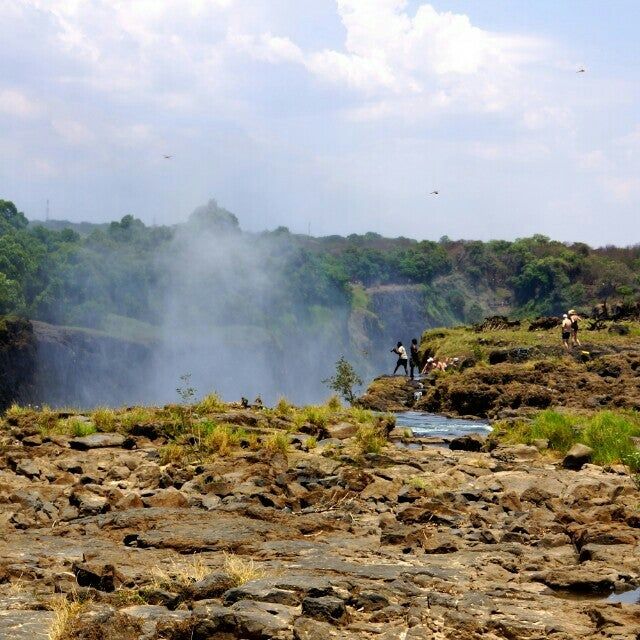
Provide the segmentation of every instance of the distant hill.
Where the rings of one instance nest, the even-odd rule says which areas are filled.
[[[70,229],[77,233],[82,237],[86,237],[96,230],[107,231],[109,223],[74,222],[66,220],[57,220],[53,219],[44,221],[40,220],[29,220],[29,228],[32,228],[40,226],[52,231],[61,231],[65,229]]]

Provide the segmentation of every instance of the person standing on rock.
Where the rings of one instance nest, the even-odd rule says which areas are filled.
[[[576,346],[582,346],[578,338],[579,322],[582,319],[577,314],[575,310],[571,309],[568,313],[569,320],[571,321],[571,330],[572,344]]]
[[[410,378],[414,380],[414,370],[416,369],[420,372],[419,359],[419,349],[417,339],[413,338],[411,342],[410,351]]]
[[[571,351],[571,347],[569,344],[569,340],[571,336],[572,327],[572,323],[567,314],[565,313],[561,324],[562,336],[563,344],[567,351]]]
[[[396,366],[394,370],[393,375],[395,375],[397,371],[400,367],[404,368],[405,376],[409,375],[408,374],[408,366],[407,368],[408,358],[407,353],[405,348],[402,343],[403,342],[398,341],[397,346],[390,351],[398,355],[398,360]]]

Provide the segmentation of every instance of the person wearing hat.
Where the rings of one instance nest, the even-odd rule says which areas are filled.
[[[424,374],[428,373],[428,372],[434,368],[435,368],[434,359],[433,357],[429,357],[426,362],[421,373]]]
[[[578,332],[579,328],[578,321],[582,319],[579,317],[574,309],[570,309],[568,313],[569,320],[571,321],[571,327],[572,345],[582,346],[578,338]]]
[[[567,351],[570,351],[571,348],[569,344],[569,340],[571,336],[572,328],[572,323],[567,314],[565,313],[563,317],[561,325],[562,335],[563,344]]]

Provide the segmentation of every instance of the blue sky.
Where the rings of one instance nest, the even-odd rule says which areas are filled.
[[[372,231],[423,238],[513,238],[537,233],[595,244],[640,242],[640,88],[637,2],[483,0],[479,1],[331,0],[4,0],[0,5],[4,44],[0,53],[0,197],[11,199],[30,217],[43,217],[48,197],[53,217],[104,222],[131,213],[148,222],[171,223],[183,220],[194,207],[212,197],[238,215],[244,228],[255,230],[285,225],[293,230],[324,234]]]

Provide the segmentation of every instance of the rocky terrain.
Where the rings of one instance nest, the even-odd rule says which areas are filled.
[[[50,412],[38,414],[13,408],[3,423],[0,464],[0,638],[16,640],[183,640],[375,638],[379,640],[597,638],[628,640],[640,638],[640,605],[607,602],[608,595],[640,587],[640,492],[623,467],[595,467],[579,452],[564,464],[540,446],[498,445],[490,451],[455,450],[487,448],[477,439],[451,443],[452,449],[426,446],[368,412],[323,407],[301,411],[246,409],[214,402],[190,409],[134,410],[81,416]]]
[[[605,407],[640,409],[640,322],[598,322],[598,330],[580,332],[582,345],[567,353],[562,346],[557,327],[557,319],[552,319],[547,329],[532,330],[527,326],[508,324],[436,330],[424,332],[420,347],[423,360],[430,356],[459,358],[460,365],[445,372],[431,373],[416,383],[400,377],[384,376],[375,380],[360,400],[362,407],[383,411],[394,411],[410,408],[444,414],[496,418],[507,418],[531,413],[549,407],[565,407],[578,410],[594,410]]]

